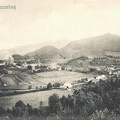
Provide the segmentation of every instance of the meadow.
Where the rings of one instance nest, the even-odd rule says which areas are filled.
[[[16,102],[16,101],[21,100],[26,103],[30,103],[33,107],[37,107],[38,106],[40,101],[43,101],[43,104],[46,105],[47,105],[48,100],[49,96],[50,96],[55,93],[59,95],[60,96],[66,95],[64,96],[66,96],[73,93],[72,89],[71,91],[59,89],[52,89],[54,90],[42,91],[33,93],[21,94],[22,95],[8,96],[0,97],[0,106],[4,108],[8,108],[9,106],[9,108],[13,107]],[[74,72],[64,71],[50,71],[52,72],[47,72],[39,73],[32,75],[31,74],[31,78],[34,78],[37,82],[33,84],[32,83],[33,87],[38,86],[40,86],[44,84],[48,84],[50,82],[53,84],[57,82],[61,83],[62,81],[62,83],[67,82],[71,83],[75,81],[80,80],[82,78],[86,78],[84,77],[90,78],[93,76],[89,74],[87,74]]]

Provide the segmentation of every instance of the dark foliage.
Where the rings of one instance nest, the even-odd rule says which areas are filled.
[[[52,88],[52,84],[50,83],[48,83],[47,88],[49,90],[53,89]]]
[[[78,90],[74,90],[74,91],[73,95],[63,96],[60,99],[59,96],[57,94],[53,94],[53,95],[49,97],[49,105],[48,107],[42,106],[42,101],[38,108],[32,108],[32,106],[28,104],[26,105],[22,102],[24,101],[18,101],[12,109],[10,109],[4,110],[1,106],[0,109],[0,116],[7,115],[5,114],[10,115],[14,117],[22,117],[27,116],[25,117],[31,116],[31,118],[34,116],[40,117],[44,119],[49,119],[53,118],[57,119],[59,118],[55,116],[59,116],[61,119],[66,120],[69,118],[69,120],[72,120],[78,117],[83,118],[83,120],[88,119],[88,118],[94,120],[106,120],[104,119],[114,120],[114,118],[117,120],[119,119],[120,111],[120,79],[116,77],[112,78],[108,78],[110,79],[106,81],[100,81],[96,84],[92,83],[88,83]],[[50,88],[53,85],[49,84]]]

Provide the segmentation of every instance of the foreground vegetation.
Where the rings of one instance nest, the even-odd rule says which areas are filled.
[[[90,82],[83,86],[81,89],[77,90],[74,91],[73,95],[68,95],[68,97],[62,96],[64,97],[58,98],[60,97],[56,94],[53,94],[53,95],[49,97],[49,105],[47,106],[43,106],[42,100],[39,105],[38,108],[34,108],[30,105],[29,104],[25,105],[22,101],[18,101],[12,109],[10,109],[4,110],[1,106],[0,111],[1,120],[2,119],[8,119],[15,120],[13,119],[26,120],[30,120],[34,119],[39,120],[84,120],[119,120],[120,110],[120,78],[115,77],[111,78],[110,78],[106,81],[100,81],[96,84]]]

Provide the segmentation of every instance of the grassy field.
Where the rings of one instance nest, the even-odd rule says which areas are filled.
[[[77,80],[80,80],[82,78],[86,78],[84,77],[90,78],[93,76],[89,74],[87,74],[74,72],[64,71],[53,71],[49,72],[44,72],[30,75],[30,74],[23,73],[19,74],[7,75],[9,74],[2,76],[4,77],[0,78],[0,82],[2,86],[0,87],[3,89],[27,89],[30,84],[31,84],[34,89],[36,86],[41,87],[39,86],[44,86],[48,84],[50,81],[53,84],[57,82],[61,83],[68,82],[72,83],[73,82]],[[3,85],[6,84],[6,86]]]
[[[14,75],[10,77],[11,81],[11,82],[8,80],[10,79],[3,79],[10,83],[10,87],[10,88],[14,88],[14,86],[18,86],[22,88],[24,86],[15,84],[15,81],[18,82],[22,80],[24,83],[24,81],[29,84],[32,84],[32,86],[40,86],[44,84],[48,84],[50,81],[52,84],[56,82],[60,82],[64,83],[65,82],[69,82],[71,83],[77,80],[80,80],[82,78],[86,78],[84,77],[90,78],[93,76],[89,74],[78,73],[76,72],[62,71],[53,71],[51,72],[47,72],[39,73],[32,75],[23,74],[23,75]],[[55,93],[59,95],[59,96],[63,96],[63,95],[67,96],[68,94],[72,94],[73,91],[71,89],[71,91],[59,89],[52,89],[54,90],[42,91],[34,93],[22,94],[21,95],[9,96],[0,97],[0,106],[5,107],[3,108],[13,107],[15,103],[19,100],[21,100],[25,102],[25,103],[29,103],[34,107],[38,107],[40,101],[43,101],[44,105],[47,105],[48,100],[49,96]],[[12,77],[17,78],[19,77],[21,79],[12,79]],[[29,86],[27,85],[23,85],[26,86]],[[9,78],[8,75],[7,77]],[[14,81],[14,85],[13,83]]]
[[[63,71],[51,71],[53,72],[48,72],[38,73],[35,75],[39,77],[38,80],[39,82],[43,82],[47,84],[47,83],[51,82],[52,83],[59,82],[63,82],[61,83],[67,82],[71,83],[77,80],[80,80],[82,78],[89,78],[89,79],[93,77],[94,76],[90,74],[80,73],[75,72]]]
[[[5,109],[9,107],[9,108],[13,107],[18,100],[21,100],[25,102],[23,103],[27,103],[25,104],[29,103],[34,107],[39,107],[40,100],[41,101],[43,101],[43,105],[47,105],[48,104],[48,100],[49,96],[54,94],[55,93],[59,95],[60,97],[64,95],[66,96],[73,93],[72,89],[71,91],[59,89],[52,89],[54,90],[42,91],[33,93],[23,94],[19,95],[11,96],[0,97],[0,107],[6,108]]]

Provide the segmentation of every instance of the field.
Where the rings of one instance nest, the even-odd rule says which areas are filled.
[[[0,78],[0,82],[2,86],[2,90],[3,89],[27,89],[30,84],[31,84],[34,89],[37,85],[39,87],[42,86],[46,86],[50,81],[53,84],[57,82],[61,83],[68,82],[72,83],[73,82],[77,80],[80,80],[82,78],[91,78],[92,76],[91,74],[87,74],[74,72],[64,71],[53,71],[49,72],[45,72],[33,74],[32,75],[24,73],[12,75],[4,75],[4,76]],[[2,85],[6,84],[6,86],[4,86]]]
[[[0,106],[5,107],[3,108],[13,107],[18,100],[21,100],[25,102],[26,103],[30,103],[33,107],[37,107],[39,106],[39,102],[42,101],[43,101],[44,105],[48,105],[47,104],[49,96],[55,93],[59,95],[60,96],[64,95],[67,96],[68,94],[72,94],[73,91],[71,89],[71,91],[59,89],[52,89],[54,90],[43,91],[32,93],[18,95],[12,96],[8,96],[0,97]],[[71,83],[77,80],[80,80],[82,78],[86,78],[84,77],[90,78],[93,76],[89,74],[78,73],[76,72],[60,71],[51,71],[53,72],[49,72],[37,73],[36,75],[32,75],[30,76],[29,74],[29,78],[32,78],[32,80],[33,84],[31,85],[35,85],[39,86],[44,84],[48,84],[50,81],[53,85],[53,83],[58,82],[63,82],[61,83],[67,82]],[[27,80],[25,80],[31,82],[31,79],[29,81],[28,77]],[[21,77],[23,77],[22,75]]]
[[[77,80],[80,80],[82,78],[86,78],[87,77],[89,79],[93,77],[93,75],[89,74],[79,73],[75,72],[63,71],[55,71],[51,72],[47,72],[35,74],[38,76],[39,76],[39,77],[38,81],[41,82],[47,83],[46,84],[50,82],[52,83],[59,82],[63,82],[61,83],[67,82],[71,83]]]
[[[6,109],[9,107],[9,108],[13,107],[18,100],[21,100],[25,102],[23,103],[27,103],[25,104],[29,103],[34,107],[39,107],[40,100],[41,101],[43,101],[43,105],[47,105],[48,104],[48,100],[49,96],[55,93],[59,95],[60,97],[64,95],[66,96],[70,94],[72,94],[73,91],[71,89],[71,91],[59,89],[54,89],[52,90],[44,91],[32,93],[24,94],[19,95],[11,96],[0,97],[0,107],[2,107]]]

